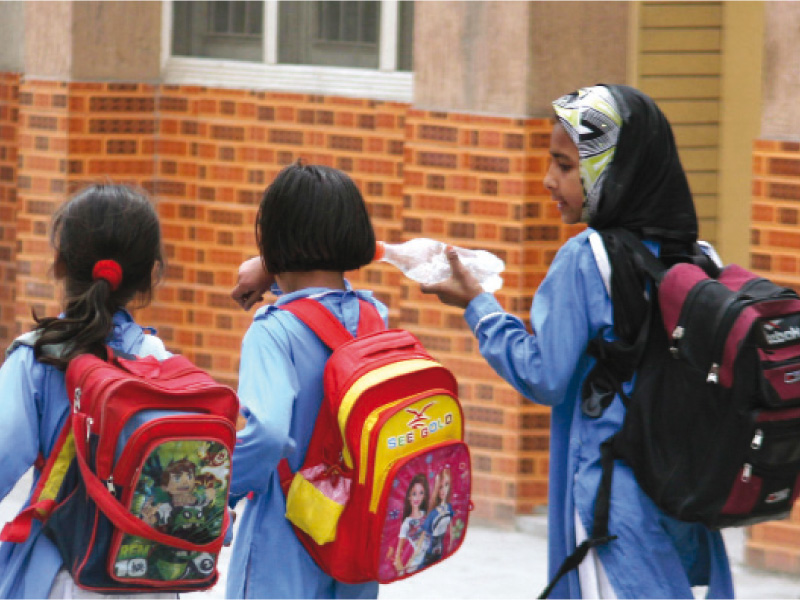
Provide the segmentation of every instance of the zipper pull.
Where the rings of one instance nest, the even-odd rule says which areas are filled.
[[[670,353],[673,358],[678,359],[679,357],[679,351],[677,342],[684,337],[684,328],[679,325],[675,327],[672,333],[672,343],[669,348]]]
[[[752,440],[751,445],[751,449],[757,450],[761,448],[763,442],[764,436],[762,429],[757,429]]]
[[[750,464],[746,463],[743,467],[742,471],[741,480],[744,483],[748,483],[750,480],[752,472],[752,467]]]
[[[86,441],[88,442],[90,438],[91,428],[93,424],[93,419],[90,417],[87,418],[86,437]]]
[[[75,391],[74,399],[73,404],[73,412],[75,413],[79,412],[80,408],[81,390],[81,388],[76,388]]]
[[[706,382],[711,383],[717,384],[719,381],[719,371],[720,367],[717,363],[713,363],[707,377]]]
[[[113,476],[112,474],[106,482],[107,489],[108,489],[110,493],[114,494],[115,492],[115,487],[113,481]]]

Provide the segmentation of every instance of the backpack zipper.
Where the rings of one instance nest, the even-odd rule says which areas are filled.
[[[757,301],[757,299],[751,298],[743,298],[738,292],[725,301],[724,305],[718,310],[718,315],[715,321],[713,340],[711,347],[712,362],[707,376],[706,383],[719,384],[719,374],[723,357],[725,342],[727,335],[742,312],[748,307]]]
[[[690,290],[687,295],[684,302],[684,307],[681,311],[676,326],[670,334],[672,343],[670,346],[670,353],[675,358],[680,358],[680,353],[677,342],[684,338],[686,332],[685,327],[693,308],[697,296],[703,289],[714,282],[716,280],[711,279],[707,279],[701,281]]]

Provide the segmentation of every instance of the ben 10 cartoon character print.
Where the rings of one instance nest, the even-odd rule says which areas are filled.
[[[139,479],[128,503],[130,512],[158,531],[198,544],[206,544],[217,538],[221,532],[230,477],[230,454],[221,443],[195,440],[166,442],[158,445],[144,461]],[[112,545],[115,578],[128,581],[133,580],[166,581],[204,579],[213,572],[217,557],[207,553],[187,551],[166,546],[140,537],[118,532]]]

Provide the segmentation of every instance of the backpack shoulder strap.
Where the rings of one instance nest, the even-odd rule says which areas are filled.
[[[341,322],[326,308],[319,302],[310,298],[301,298],[280,306],[280,309],[291,313],[295,316],[315,333],[332,351],[346,342],[354,339]]]
[[[301,298],[280,306],[280,309],[290,312],[303,322],[307,326],[332,350],[354,338],[340,321],[323,305],[318,301],[308,298]],[[357,335],[360,336],[386,329],[383,320],[375,307],[364,299],[359,299],[360,314]]]
[[[594,255],[595,261],[607,292],[611,297],[611,267],[607,251],[604,243],[600,234],[596,231],[589,234],[589,242]]]
[[[5,356],[7,357],[15,350],[21,346],[33,347],[42,333],[38,330],[34,330],[23,334],[14,339],[5,352]],[[66,344],[45,345],[43,348],[44,353],[53,356],[60,356],[65,353]]]
[[[666,273],[667,269],[663,262],[652,253],[642,240],[630,231],[625,229],[620,228],[609,230],[609,233],[617,237],[622,243],[627,248],[633,253],[634,259],[637,265],[658,284],[660,283]]]
[[[359,298],[359,304],[360,308],[359,317],[359,321],[357,333],[357,338],[367,334],[382,331],[387,328],[376,307],[366,300]]]

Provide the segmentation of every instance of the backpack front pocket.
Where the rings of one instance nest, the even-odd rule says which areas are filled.
[[[114,470],[114,481],[123,488],[122,503],[130,513],[159,532],[199,545],[209,544],[224,534],[223,528],[230,477],[230,452],[222,437],[206,436],[202,439],[169,439],[168,434],[157,422],[151,422],[138,429],[128,442]],[[114,534],[108,560],[109,575],[116,580],[127,583],[141,583],[157,587],[174,585],[178,580],[182,584],[209,580],[215,576],[217,554],[176,548],[117,530]],[[189,427],[202,425],[202,417],[187,419],[182,426]]]
[[[467,445],[460,441],[447,441],[399,459],[389,467],[385,477],[381,498],[372,523],[373,538],[377,543],[373,560],[379,583],[386,583],[407,577],[452,555],[461,545],[471,509],[471,495],[470,458]]]
[[[794,409],[762,411],[756,418],[746,462],[738,474],[721,515],[753,514],[752,522],[776,518],[775,514],[788,513],[800,494],[800,407]]]

